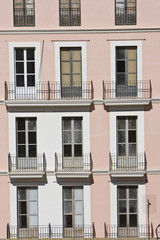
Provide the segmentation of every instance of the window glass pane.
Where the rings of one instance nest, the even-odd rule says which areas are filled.
[[[24,63],[22,62],[16,62],[16,73],[24,73]]]
[[[61,65],[61,70],[62,74],[70,74],[70,62],[62,62]]]
[[[27,75],[27,86],[30,87],[35,87],[35,75]],[[32,94],[32,91],[31,92]],[[33,93],[34,95],[34,92]]]
[[[26,215],[24,216],[19,216],[19,228],[26,228],[27,226],[27,216]]]
[[[125,119],[118,119],[118,129],[125,129]]]
[[[19,214],[26,214],[27,212],[27,208],[26,203],[27,205],[26,201],[22,201],[24,202],[19,202]]]
[[[26,200],[26,189],[22,188],[19,188],[18,191],[18,200]]]
[[[71,128],[71,120],[69,119],[65,119],[64,121],[63,119],[63,124],[64,130],[70,130]]]
[[[116,58],[119,59],[125,59],[125,49],[118,48],[120,49],[116,49]]]
[[[77,157],[81,157],[82,155],[82,145],[74,145],[74,156]]]
[[[83,202],[81,201],[76,201],[75,204],[75,214],[83,214]]]
[[[136,119],[132,119],[130,117],[128,121],[129,125],[129,129],[136,129]]]
[[[72,190],[69,188],[65,188],[63,192],[64,194],[64,199],[72,199]]]
[[[18,157],[26,157],[26,146],[24,145],[18,145]]]
[[[27,62],[27,73],[35,73],[35,66],[34,62]]]
[[[129,189],[129,198],[132,199],[137,199],[137,188],[136,187],[132,187],[130,188]]]
[[[75,131],[74,134],[74,142],[77,143],[82,143],[82,132],[80,131]]]
[[[81,73],[81,63],[79,62],[72,62],[72,72],[73,74],[77,73]]]
[[[131,130],[128,132],[129,136],[129,143],[135,143],[136,141],[136,131],[132,130]]]
[[[74,122],[74,129],[79,130],[83,129],[82,128],[82,121],[78,119],[75,119]]]
[[[136,61],[128,61],[128,73],[132,73],[130,72],[135,73],[136,73],[137,65]]]
[[[64,227],[72,227],[72,215],[65,215],[64,218]]]
[[[29,139],[28,143],[31,144],[36,144],[36,132],[29,132],[28,135],[28,141]]]
[[[27,49],[27,60],[34,60],[34,49]]]
[[[75,226],[83,226],[83,215],[76,215],[75,218]]]
[[[129,203],[129,212],[132,213],[137,213],[137,201],[135,200],[130,200]]]
[[[24,87],[24,75],[16,75],[16,86],[19,87]]]
[[[70,61],[70,51],[66,49],[62,49],[64,50],[61,50],[61,60],[64,61]]]
[[[61,76],[62,84],[61,82],[62,86],[63,87],[67,87],[65,86],[70,87],[71,83],[71,75],[70,74],[68,75],[63,75]]]
[[[130,227],[137,227],[137,214],[131,214],[130,216],[129,214]]]
[[[133,73],[129,73],[128,76],[128,85],[131,86],[136,86],[136,81],[137,83],[136,79],[137,81],[137,75]]]
[[[119,213],[126,213],[127,211],[126,205],[126,201],[124,200],[119,200]]]
[[[125,72],[125,61],[117,61],[117,72]]]
[[[37,216],[30,216],[29,219],[29,225],[32,226],[37,226],[38,224],[37,220]]]
[[[30,189],[29,192],[29,199],[30,201],[33,200],[37,201],[37,189]]]
[[[36,120],[28,120],[28,130],[32,130],[36,131]]]
[[[136,49],[128,49],[128,60],[136,60],[137,54],[137,53]]]
[[[125,131],[118,131],[118,143],[124,143],[125,141]]]
[[[25,132],[18,132],[18,144],[25,144]]]
[[[64,145],[64,157],[68,157],[72,156],[71,147],[71,145]]]
[[[63,138],[63,142],[66,143],[71,143],[71,131],[64,131]]]
[[[29,157],[36,157],[36,145],[29,145]]]
[[[71,214],[72,212],[72,202],[70,201],[65,201],[64,204],[64,213],[67,214]]]
[[[75,87],[80,86],[80,89],[76,88],[75,90],[77,94],[78,90],[81,91],[81,84],[82,86],[81,79],[81,75],[75,74],[77,75],[72,75],[72,82],[73,86],[77,86]]]
[[[78,50],[72,50],[72,60],[74,61],[77,60],[75,61],[80,61],[81,59],[81,50],[80,49]]]
[[[118,154],[119,156],[123,156],[126,155],[126,145],[124,144],[118,144]]]
[[[119,227],[126,227],[127,225],[127,216],[125,215],[119,215]]]
[[[75,201],[76,200],[83,200],[83,189],[78,189],[78,188],[74,190]]]
[[[135,156],[136,154],[136,144],[129,144],[129,155],[131,156]]]
[[[123,188],[118,188],[118,198],[121,199],[126,199],[126,188],[121,187]]]
[[[119,74],[118,72],[116,82],[117,85],[125,85],[126,84],[125,79],[125,74]],[[121,92],[123,89],[121,90],[120,88]]]
[[[37,202],[30,202],[29,205],[29,214],[32,214],[37,215]]]
[[[24,50],[22,49],[16,49],[15,54],[16,52],[16,60],[24,60]]]

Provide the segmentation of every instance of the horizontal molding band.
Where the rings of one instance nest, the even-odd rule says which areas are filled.
[[[87,33],[91,34],[100,33],[100,34],[111,33],[135,33],[140,32],[138,33],[147,32],[160,32],[160,28],[131,28],[123,29],[125,28],[119,29],[115,28],[117,29],[67,29],[69,30],[64,29],[58,30],[60,29],[54,30],[43,30],[45,29],[40,30],[36,30],[32,29],[28,30],[0,30],[0,35],[14,35],[21,34],[19,35],[36,34],[89,34]]]

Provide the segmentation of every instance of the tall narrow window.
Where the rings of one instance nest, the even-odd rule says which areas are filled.
[[[73,48],[62,48],[60,49],[61,61],[61,92],[62,98],[81,98],[82,94],[82,83],[81,64],[81,48],[77,47]]]
[[[80,26],[81,24],[81,9],[80,0],[59,0],[59,4],[60,18],[60,26]]]
[[[37,149],[36,130],[36,119],[34,118],[17,118],[16,130],[17,134],[16,133],[17,141],[17,164],[18,168],[28,168],[26,169],[32,168],[36,168],[37,166],[36,155],[37,157]]]
[[[36,228],[38,225],[38,189],[37,187],[31,188],[22,187],[18,187],[17,192],[17,204],[18,228],[18,237],[38,237],[38,228]]]
[[[126,169],[124,168],[131,169],[137,167],[137,160],[138,162],[137,155],[137,138],[136,133],[137,129],[136,122],[137,122],[136,117],[118,117],[117,120],[117,149],[118,161],[117,166],[121,168]]]
[[[64,232],[64,237],[82,237],[83,235],[83,192],[83,188],[81,187],[63,187],[63,212]]]
[[[138,218],[137,199],[137,186],[124,186],[122,187],[118,187],[118,195],[117,193],[118,199],[117,198],[118,204],[118,236],[121,237],[136,237],[138,234],[138,228],[137,230],[138,222]]]
[[[135,47],[117,47],[116,50],[116,96],[119,97],[136,97],[137,95],[137,48]]]
[[[135,25],[136,23],[136,0],[114,0],[116,1],[115,6],[116,6],[115,13],[115,24],[118,25]]]
[[[29,26],[35,26],[35,5],[34,0],[14,0],[14,26],[20,26],[18,27]]]
[[[82,155],[82,118],[63,118],[63,156],[66,157],[81,157]]]

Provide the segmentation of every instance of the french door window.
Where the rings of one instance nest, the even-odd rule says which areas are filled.
[[[119,97],[136,97],[137,95],[137,48],[135,47],[116,47],[116,96]]]
[[[64,231],[64,237],[74,237],[72,236],[78,237],[82,236],[83,226],[83,188],[81,187],[63,187],[63,213]],[[73,231],[70,230],[72,229]]]
[[[27,26],[35,26],[35,5],[34,0],[14,0],[14,26],[20,27]]]
[[[117,190],[118,190],[117,197],[118,195],[118,200],[117,198],[118,204],[118,232],[119,236],[124,237],[130,237],[135,236],[139,233],[137,232],[138,220],[138,216],[137,197],[138,192],[137,189],[138,189],[137,186],[119,186]]]
[[[80,26],[81,24],[81,13],[80,0],[61,0],[59,1],[60,21],[60,26]]]
[[[36,130],[37,132],[36,125],[36,119],[34,118],[17,118],[16,123],[16,128],[17,148],[17,168],[20,169],[30,169],[37,168],[37,159],[36,161],[37,153],[37,143]]]
[[[114,0],[116,1],[115,18],[115,24],[118,25],[135,25],[136,23],[136,0]]]
[[[35,49],[33,48],[25,48],[27,49],[20,48],[16,48],[15,51],[15,76],[16,86],[19,87],[34,87],[35,85]]]
[[[63,46],[60,50],[61,68],[61,92],[62,98],[81,98],[82,92],[82,86],[81,59],[81,49],[80,47],[68,48],[63,48]]]
[[[63,118],[63,156],[66,157],[82,157],[82,118]]]

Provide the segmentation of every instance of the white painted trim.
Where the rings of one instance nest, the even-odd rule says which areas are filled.
[[[14,49],[17,48],[25,48],[30,47],[35,48],[35,81],[36,83],[40,82],[41,78],[41,68],[40,64],[41,60],[40,43],[41,42],[9,42],[9,64],[10,78],[10,82],[13,83],[15,82],[14,75],[15,77],[14,64]]]
[[[150,175],[160,175],[160,169],[147,169],[147,174]]]
[[[141,81],[143,80],[142,75],[142,41],[111,41],[110,44],[110,51],[111,67],[111,81],[114,82],[116,81],[116,47],[121,46],[129,47],[133,47],[133,46],[137,47],[137,81]]]
[[[60,48],[63,47],[81,47],[81,51],[82,55],[81,54],[82,60],[82,82],[86,82],[87,80],[87,53],[86,42],[78,41],[80,42],[74,41],[70,41],[72,42],[55,42],[55,77],[56,81],[60,83]]]

